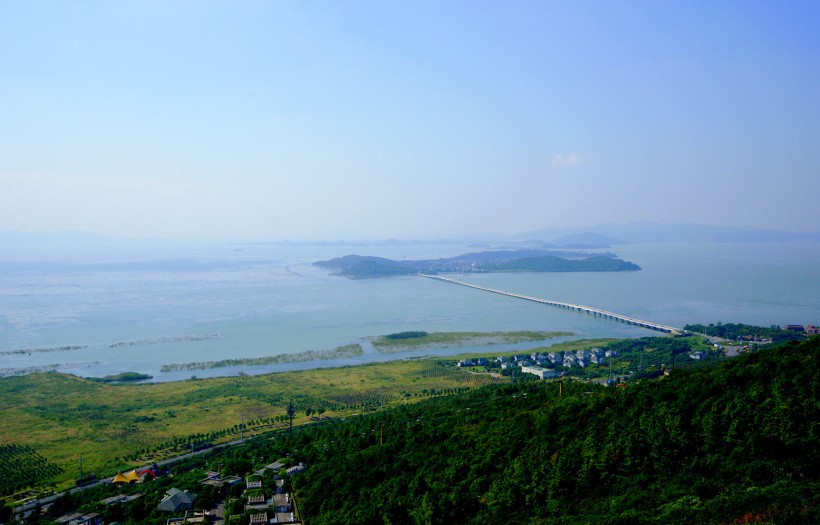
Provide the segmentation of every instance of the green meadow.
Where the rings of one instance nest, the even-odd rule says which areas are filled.
[[[246,436],[283,429],[288,426],[287,407],[291,402],[296,410],[294,425],[374,411],[385,407],[468,390],[485,384],[510,381],[501,376],[456,368],[453,364],[458,357],[448,359],[434,358],[400,360],[383,363],[252,376],[197,379],[175,382],[141,384],[104,382],[53,372],[0,379],[0,403],[4,424],[0,426],[0,445],[26,447],[49,462],[37,484],[59,488],[70,487],[78,477],[81,455],[84,474],[95,473],[100,477],[178,455],[188,450],[238,439],[243,429]]]

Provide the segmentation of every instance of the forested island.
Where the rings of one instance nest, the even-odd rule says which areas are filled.
[[[626,271],[636,271],[642,269],[637,264],[620,259],[611,253],[567,252],[563,251],[558,252],[541,250],[500,250],[463,254],[455,257],[423,260],[396,260],[373,256],[349,255],[328,260],[315,262],[315,265],[333,270],[339,275],[355,278],[380,277],[411,275],[422,273],[431,274],[454,272],[599,272]]]

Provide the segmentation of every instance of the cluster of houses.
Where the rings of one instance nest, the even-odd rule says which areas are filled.
[[[250,524],[297,524],[301,523],[296,516],[290,494],[284,490],[284,478],[280,477],[281,472],[288,476],[304,471],[305,465],[301,464],[285,469],[283,463],[278,461],[264,467],[256,473],[261,476],[268,470],[275,472],[274,480],[276,486],[271,496],[267,497],[263,487],[263,481],[257,477],[246,479],[246,487],[243,497],[245,501],[244,511],[250,514]]]
[[[306,470],[303,463],[286,469],[284,464],[278,461],[264,467],[256,472],[257,476],[253,476],[245,479],[246,486],[243,495],[245,501],[244,511],[250,514],[250,524],[299,524],[291,497],[284,489],[284,476],[291,476]],[[208,522],[213,518],[205,509],[195,510],[194,505],[197,494],[176,488],[169,488],[155,510],[175,514],[185,513],[181,516],[168,518],[167,525]],[[97,513],[82,514],[74,512],[63,516],[55,520],[58,525],[103,525],[103,517]],[[217,472],[207,472],[205,478],[199,483],[213,486],[234,485],[243,481],[239,476],[222,476]],[[138,493],[130,495],[121,494],[107,498],[101,502],[106,505],[124,503],[144,496]],[[267,470],[273,470],[275,486],[272,491],[264,489],[261,477]],[[136,483],[142,481],[135,471],[134,473],[119,474],[131,480],[117,480],[121,482]]]
[[[457,367],[483,366],[487,367],[498,366],[503,369],[507,369],[515,367],[527,367],[556,368],[586,367],[591,364],[597,364],[602,365],[608,363],[609,359],[617,357],[617,351],[597,348],[579,350],[572,352],[555,352],[543,354],[539,352],[510,356],[498,356],[492,363],[486,358],[465,359],[458,362]]]

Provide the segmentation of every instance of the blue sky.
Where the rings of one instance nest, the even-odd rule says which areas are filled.
[[[0,4],[0,230],[36,231],[82,230],[123,237],[209,236],[276,239],[434,236],[475,232],[512,233],[542,228],[644,220],[807,231],[820,229],[820,39],[818,2],[383,2],[51,2],[5,1]]]

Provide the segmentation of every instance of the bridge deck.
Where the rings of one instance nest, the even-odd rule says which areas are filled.
[[[585,313],[592,315],[614,320],[641,327],[666,333],[675,334],[683,333],[681,329],[675,327],[638,319],[597,308],[571,303],[548,300],[481,286],[440,276],[424,274],[418,274],[419,276],[489,292],[534,302]]]

